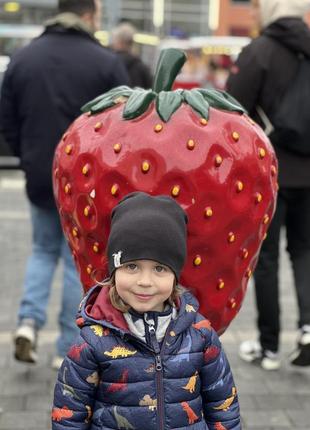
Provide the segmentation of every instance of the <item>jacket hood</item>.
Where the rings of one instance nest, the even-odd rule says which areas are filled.
[[[109,299],[108,288],[98,286],[94,286],[84,298],[81,303],[76,322],[80,328],[88,325],[99,324],[110,329],[114,329],[122,334],[129,333],[129,329],[123,313],[113,307]],[[180,298],[177,304],[178,316],[175,322],[174,330],[176,334],[180,333],[190,326],[195,321],[196,313],[199,307],[197,300],[190,292],[186,291]]]
[[[263,30],[262,34],[270,37],[276,39],[280,43],[284,45],[289,49],[297,53],[301,53],[310,58],[310,31],[306,23],[302,19],[298,18],[282,18],[271,24]]]
[[[261,21],[263,28],[267,26],[271,23],[281,18],[288,17],[297,17],[302,18],[309,9],[310,11],[310,0],[259,0],[260,9]]]

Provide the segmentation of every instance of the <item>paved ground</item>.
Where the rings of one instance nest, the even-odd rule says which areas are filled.
[[[29,253],[30,241],[30,227],[26,201],[23,194],[22,175],[16,172],[0,171],[0,253],[2,285],[0,291],[0,406],[2,410],[0,417],[0,430],[49,430],[49,414],[53,389],[56,373],[50,369],[50,363],[54,352],[53,345],[57,335],[56,328],[57,310],[59,305],[60,271],[56,276],[49,309],[49,321],[40,338],[40,363],[34,367],[28,367],[14,362],[12,355],[11,337],[16,321],[16,317],[26,257]],[[277,372],[265,372],[258,368],[241,362],[237,356],[237,348],[241,340],[254,337],[254,314],[252,287],[250,288],[241,312],[222,339],[233,369],[241,404],[244,430],[310,430],[310,369],[302,372],[291,369],[286,362],[287,355],[294,346],[296,335],[295,328],[296,308],[289,262],[283,249],[281,261],[282,295],[283,315],[282,354],[284,362],[282,369]]]

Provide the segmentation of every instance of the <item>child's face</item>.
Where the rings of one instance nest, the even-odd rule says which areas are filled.
[[[175,276],[171,269],[161,264],[151,260],[139,260],[126,263],[115,271],[115,283],[117,292],[123,301],[136,311],[140,313],[151,311],[164,311],[164,302],[171,296],[174,286]]]

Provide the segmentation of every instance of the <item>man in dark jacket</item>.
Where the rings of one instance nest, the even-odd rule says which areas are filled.
[[[262,368],[273,371],[281,366],[278,354],[280,326],[278,271],[279,247],[281,226],[286,226],[287,248],[292,262],[299,313],[299,338],[297,348],[291,356],[291,363],[300,366],[310,365],[310,188],[310,157],[302,156],[281,148],[275,142],[275,148],[279,162],[279,192],[276,212],[263,246],[255,273],[256,298],[258,317],[259,342],[247,341],[242,343],[239,350],[241,358],[250,362],[259,360]],[[279,106],[281,99],[297,72],[299,63],[298,53],[310,60],[310,30],[302,18],[310,3],[304,0],[256,0],[253,5],[255,14],[262,27],[261,35],[243,50],[232,69],[227,86],[228,91],[246,108],[251,116],[262,126],[272,119]]]
[[[82,292],[68,246],[65,242],[54,201],[52,187],[52,161],[56,145],[69,125],[80,113],[80,107],[86,102],[100,94],[118,85],[128,83],[128,76],[120,60],[96,41],[93,34],[100,24],[100,0],[59,0],[59,15],[47,22],[45,32],[12,58],[3,82],[0,106],[0,124],[7,141],[15,155],[21,158],[21,166],[25,173],[27,194],[30,204],[33,233],[33,250],[28,263],[24,286],[24,292],[18,316],[19,323],[15,336],[15,358],[21,361],[33,363],[37,361],[36,347],[38,330],[42,328],[46,320],[46,311],[53,275],[58,261],[61,257],[64,262],[64,282],[61,311],[59,316],[60,334],[57,344],[57,353],[53,365],[57,368],[72,343],[77,332],[75,325],[75,315]]]
[[[113,29],[112,34],[111,46],[121,58],[125,66],[130,78],[130,86],[148,89],[152,87],[152,76],[148,66],[144,64],[142,60],[137,56],[133,54],[134,36],[136,32],[135,28],[129,23],[124,22]]]

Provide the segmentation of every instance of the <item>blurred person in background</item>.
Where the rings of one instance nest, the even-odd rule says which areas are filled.
[[[310,155],[302,155],[281,145],[281,141],[274,138],[280,130],[275,128],[270,137],[277,153],[279,164],[279,191],[276,211],[262,248],[254,276],[258,316],[257,323],[259,334],[259,341],[250,340],[242,343],[239,350],[240,357],[249,362],[259,362],[264,370],[275,370],[280,367],[279,348],[280,320],[278,268],[279,260],[280,227],[286,227],[287,247],[292,264],[299,314],[299,335],[297,347],[290,357],[291,364],[298,366],[310,366]],[[237,99],[248,111],[250,115],[262,126],[271,126],[284,102],[283,98],[287,91],[297,79],[301,57],[310,60],[310,30],[302,18],[310,6],[309,0],[254,0],[253,5],[254,16],[261,29],[260,36],[251,42],[241,53],[236,63],[232,68],[227,84],[227,91]],[[301,100],[297,110],[304,109],[309,110],[308,100]],[[305,80],[310,79],[310,75],[305,74]],[[297,142],[290,142],[292,147]]]
[[[0,106],[0,125],[5,137],[13,152],[21,160],[21,167],[25,174],[27,196],[30,202],[32,229],[32,253],[29,259],[26,271],[23,294],[18,315],[18,326],[14,336],[15,358],[20,361],[30,363],[37,363],[37,334],[45,323],[48,300],[50,295],[53,276],[59,259],[63,259],[64,271],[61,307],[59,315],[60,336],[57,341],[57,353],[51,366],[59,368],[78,331],[75,322],[75,316],[82,294],[82,290],[69,248],[64,238],[57,210],[55,206],[52,187],[52,162],[55,148],[61,137],[72,121],[79,116],[81,106],[98,95],[116,86],[128,83],[128,76],[123,65],[117,56],[100,45],[92,35],[99,28],[101,20],[101,3],[97,0],[59,0],[59,14],[47,22],[45,30],[41,36],[35,39],[26,47],[13,56],[6,72],[3,83]]]
[[[137,31],[130,23],[123,22],[113,29],[111,33],[111,47],[121,58],[126,68],[130,78],[130,87],[139,87],[147,89],[151,88],[153,79],[149,69],[138,56],[134,54],[133,50],[134,44],[134,36]]]

